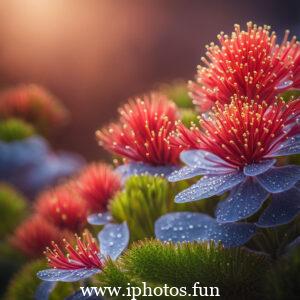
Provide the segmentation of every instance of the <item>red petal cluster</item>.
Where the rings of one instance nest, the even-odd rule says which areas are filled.
[[[38,257],[43,254],[46,247],[50,245],[53,240],[57,243],[61,243],[62,239],[62,234],[60,230],[54,225],[49,222],[40,216],[34,215],[19,226],[14,234],[11,241],[13,245],[24,253],[28,256],[33,258]]]
[[[247,25],[247,31],[241,31],[239,25],[235,25],[235,30],[230,37],[221,33],[218,37],[221,46],[211,43],[207,48],[206,58],[203,56],[202,61],[206,66],[199,66],[196,81],[190,83],[190,92],[195,104],[199,107],[201,111],[207,111],[218,101],[220,105],[229,104],[233,96],[243,97],[247,101],[255,100],[260,103],[264,101],[268,103],[279,93],[287,90],[291,88],[300,88],[300,46],[295,37],[288,41],[288,30],[281,45],[276,44],[276,36],[274,32],[270,33],[270,27],[266,26],[260,27],[250,22]]]
[[[87,211],[87,207],[85,201],[81,199],[72,187],[67,185],[62,185],[50,190],[43,193],[38,197],[35,207],[37,213],[60,228],[63,229],[68,229],[74,232],[79,232],[86,223]]]
[[[34,85],[23,85],[18,87],[9,89],[0,94],[0,118],[9,118],[14,117],[22,119],[33,124],[42,131],[48,130],[53,127],[59,125],[65,121],[67,117],[67,112],[63,106],[59,103],[57,99],[40,86]]]
[[[283,142],[288,138],[300,133],[300,127],[297,122],[300,116],[300,100],[293,101],[287,104],[281,100],[274,100],[268,104],[264,101],[260,104],[254,101],[246,102],[242,99],[234,98],[229,105],[219,105],[218,102],[209,115],[200,119],[200,128],[195,126],[189,129],[180,124],[178,126],[177,131],[171,139],[172,144],[183,149],[199,149],[206,150],[218,156],[233,166],[241,167],[259,161],[270,153]]]
[[[109,127],[98,131],[96,134],[100,144],[109,151],[131,161],[148,163],[155,166],[162,165],[172,165],[178,162],[179,153],[176,148],[171,148],[168,142],[169,135],[175,128],[175,123],[178,113],[175,104],[169,100],[164,96],[160,94],[152,94],[149,96],[145,96],[143,100],[137,99],[126,104],[120,111],[120,118],[119,123],[110,125]]]
[[[74,248],[68,241],[64,240],[66,255],[55,242],[52,242],[52,249],[48,248],[46,249],[45,254],[48,260],[49,265],[54,268],[61,269],[69,270],[73,270],[85,268],[91,269],[92,268],[96,268],[103,269],[103,264],[99,256],[100,251],[95,239],[94,239],[90,233],[86,230],[83,234],[82,239],[76,235],[76,245]]]
[[[76,181],[78,189],[80,195],[86,202],[89,209],[93,212],[103,212],[107,210],[107,206],[108,202],[115,194],[119,190],[121,186],[120,178],[117,174],[113,172],[112,168],[108,165],[103,163],[93,163],[85,169],[81,173]]]

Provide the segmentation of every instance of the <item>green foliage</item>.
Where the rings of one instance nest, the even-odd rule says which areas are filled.
[[[251,240],[248,244],[248,246],[255,250],[267,253],[273,258],[276,259],[281,256],[284,252],[287,245],[293,241],[296,237],[300,235],[300,216],[291,223],[285,225],[279,226],[272,228],[262,228],[258,230],[256,234]]]
[[[193,108],[193,104],[191,99],[188,94],[187,84],[186,83],[182,81],[178,81],[168,85],[163,85],[161,88],[162,92],[167,95],[170,99],[174,101],[178,107],[183,108]]]
[[[191,125],[191,123],[196,124],[198,125],[199,123],[198,116],[195,110],[189,109],[182,109],[180,110],[181,116],[181,120],[184,125],[188,127],[192,126]]]
[[[261,291],[261,280],[263,275],[269,268],[269,262],[265,256],[259,255],[240,248],[229,249],[225,249],[220,245],[215,245],[212,243],[187,243],[178,245],[172,244],[166,244],[153,240],[146,240],[133,245],[131,249],[127,251],[118,263],[111,263],[107,264],[103,274],[98,278],[104,286],[108,283],[114,286],[122,286],[124,289],[127,278],[134,279],[138,287],[142,282],[146,282],[150,286],[161,286],[165,284],[176,287],[186,286],[191,293],[194,282],[200,282],[200,286],[213,286],[219,288],[222,299],[253,299],[259,295]],[[120,277],[125,280],[118,280]]]
[[[298,90],[290,90],[288,91],[287,91],[281,94],[280,97],[286,102],[293,101],[291,100],[296,99],[300,97],[300,91]]]
[[[300,247],[298,247],[288,254],[290,255],[285,256],[280,260],[277,263],[274,268],[267,272],[266,277],[264,282],[265,290],[265,299],[276,300],[295,299],[299,299],[300,291]]]
[[[31,136],[35,133],[33,127],[29,124],[24,121],[17,119],[12,118],[6,120],[0,121],[0,140],[7,141],[5,142],[10,142],[27,138]]]
[[[169,183],[166,179],[156,176],[142,175],[144,176],[132,176],[126,181],[125,190],[116,195],[114,199],[111,202],[109,207],[115,220],[120,222],[127,221],[130,229],[131,240],[134,241],[148,237],[153,237],[154,233],[154,222],[161,216],[172,211],[209,211],[211,206],[215,204],[215,201],[211,200],[195,202],[184,204],[177,204],[174,202],[174,198],[177,193],[188,186],[187,182],[182,182],[174,184]]]
[[[25,216],[27,212],[27,204],[25,199],[12,188],[4,184],[0,184],[0,218],[1,222],[0,231],[0,237],[1,239],[12,232],[20,222]]]
[[[42,282],[37,278],[36,273],[41,270],[47,268],[46,262],[43,260],[37,260],[26,264],[22,268],[13,278],[8,287],[5,300],[30,300],[34,299],[34,295],[38,286]],[[61,300],[75,292],[77,287],[70,283],[58,283],[58,284],[50,296],[49,300]]]
[[[5,240],[7,241],[1,241],[0,244],[0,271],[1,269],[0,276],[0,299],[10,279],[13,275],[22,265],[25,261],[25,257],[24,257],[14,248],[10,245],[9,241]]]

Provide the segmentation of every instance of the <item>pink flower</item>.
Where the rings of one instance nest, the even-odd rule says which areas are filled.
[[[203,66],[199,66],[196,81],[190,83],[190,92],[195,104],[199,107],[201,111],[207,111],[218,101],[220,105],[229,104],[234,95],[245,101],[249,101],[253,100],[259,103],[265,102],[270,103],[275,96],[291,88],[300,88],[300,47],[295,37],[288,41],[288,30],[281,45],[276,44],[276,36],[274,32],[270,33],[270,27],[266,26],[260,27],[250,22],[247,25],[247,31],[241,31],[239,25],[235,25],[235,30],[229,37],[222,32],[218,37],[221,46],[211,43],[207,48],[206,58],[202,57]]]
[[[100,250],[98,244],[87,229],[83,234],[81,238],[76,235],[76,247],[72,246],[68,241],[64,239],[66,255],[55,242],[52,242],[52,250],[48,247],[45,252],[44,252],[47,258],[50,267],[62,270],[73,270],[86,268],[87,269],[95,269],[93,268],[102,269],[103,267],[103,263],[100,258],[99,254]]]
[[[60,228],[63,229],[68,229],[74,232],[80,231],[82,227],[86,224],[87,212],[87,208],[86,204],[76,193],[74,189],[67,185],[62,185],[50,190],[43,193],[38,197],[37,202],[35,208],[37,213]]]
[[[50,245],[52,241],[59,243],[62,241],[62,234],[60,230],[54,225],[49,222],[42,217],[37,215],[35,215],[30,218],[26,220],[18,227],[14,235],[11,240],[12,245],[13,245],[24,253],[28,256],[33,258],[38,257],[42,254],[46,247]]]
[[[177,110],[175,104],[162,95],[158,94],[152,94],[149,96],[144,96],[143,100],[137,99],[129,102],[120,109],[120,119],[118,123],[112,123],[109,127],[99,130],[96,134],[100,144],[105,148],[115,154],[119,155],[130,162],[139,162],[146,163],[153,166],[158,166],[173,165],[178,163],[179,150],[170,147],[168,140],[169,135],[175,128],[175,122],[177,118]]]
[[[120,176],[113,172],[112,168],[108,165],[103,163],[93,163],[83,170],[76,181],[76,185],[77,185],[80,196],[85,200],[89,209],[93,212],[103,212],[107,210],[107,206],[108,202],[115,194],[121,187]]]

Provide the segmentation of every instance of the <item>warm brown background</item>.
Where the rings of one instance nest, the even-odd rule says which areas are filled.
[[[116,107],[130,96],[144,92],[154,87],[160,82],[168,82],[176,78],[189,79],[193,78],[196,66],[205,50],[205,44],[216,39],[216,35],[220,30],[231,31],[233,23],[245,24],[249,19],[262,24],[272,24],[274,29],[281,31],[288,27],[295,34],[300,33],[300,1],[275,0],[245,1],[239,0],[207,1],[175,0],[171,1],[161,0],[122,0],[0,0],[0,81],[2,86],[9,86],[18,83],[38,83],[44,85],[60,98],[72,112],[72,122],[57,135],[54,140],[58,147],[78,151],[89,159],[100,159],[104,154],[96,144],[94,137],[94,130],[116,116]]]

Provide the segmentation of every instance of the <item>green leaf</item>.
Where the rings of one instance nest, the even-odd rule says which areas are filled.
[[[3,238],[12,232],[24,218],[27,214],[27,202],[23,196],[17,192],[10,186],[4,184],[0,184],[0,217],[1,221],[0,232],[0,238]]]
[[[0,121],[0,140],[2,140],[6,142],[10,142],[18,140],[22,140],[34,135],[35,132],[33,127],[29,124],[24,121],[17,119],[11,118],[13,119],[9,119],[2,121]]]
[[[192,101],[188,94],[187,83],[186,83],[182,81],[178,81],[170,84],[166,84],[161,87],[161,89],[162,93],[166,94],[170,99],[174,101],[179,108],[194,108]]]

